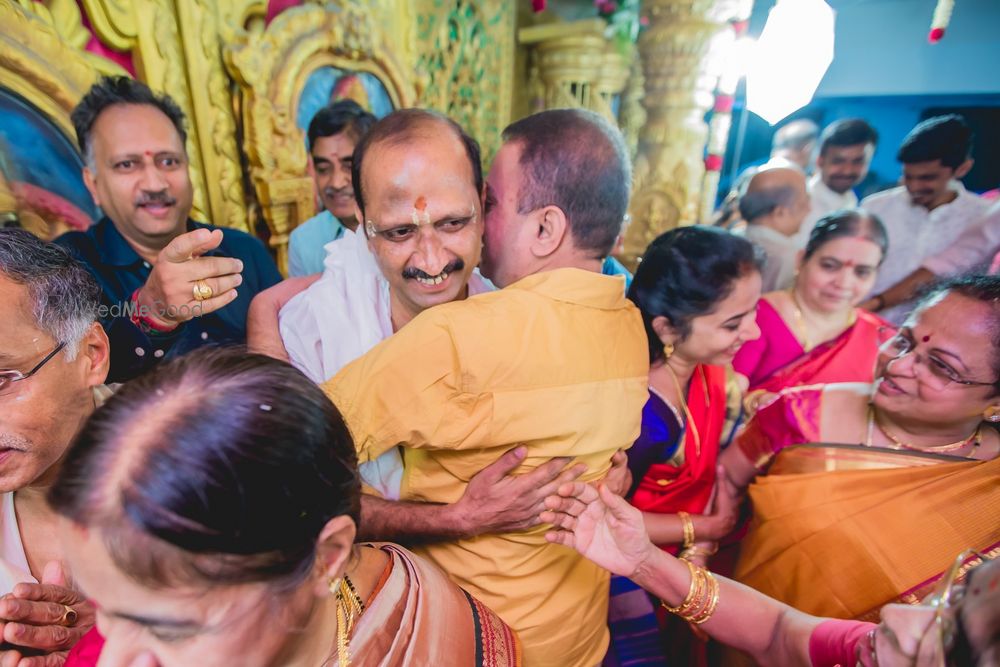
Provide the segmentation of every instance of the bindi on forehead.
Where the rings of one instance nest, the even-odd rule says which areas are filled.
[[[931,335],[927,334],[929,335],[924,335],[922,338],[922,342],[926,343],[930,341],[931,339]]]

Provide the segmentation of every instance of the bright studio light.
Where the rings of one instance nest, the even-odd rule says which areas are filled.
[[[747,72],[747,108],[773,125],[810,102],[834,56],[834,11],[822,0],[779,0],[770,12],[765,27],[752,53],[752,60]]]

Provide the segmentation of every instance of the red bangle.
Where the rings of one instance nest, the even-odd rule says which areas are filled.
[[[130,317],[131,322],[147,333],[151,331],[162,333],[168,333],[174,330],[175,327],[165,326],[159,323],[150,317],[142,313],[143,308],[138,301],[138,295],[142,288],[140,287],[133,292],[130,299],[132,306]]]

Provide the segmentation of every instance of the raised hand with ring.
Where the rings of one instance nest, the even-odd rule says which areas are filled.
[[[214,292],[209,284],[204,280],[197,280],[193,286],[193,296],[196,301],[202,301],[210,299],[214,296]]]

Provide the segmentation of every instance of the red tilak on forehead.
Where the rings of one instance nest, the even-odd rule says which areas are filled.
[[[414,207],[417,211],[424,212],[427,206],[427,202],[426,198],[421,194],[414,202]]]
[[[145,155],[148,156],[152,156],[152,152],[147,150],[146,152],[145,150]]]
[[[930,335],[925,335],[922,339],[923,343],[924,341],[925,343],[930,341],[931,337]]]

